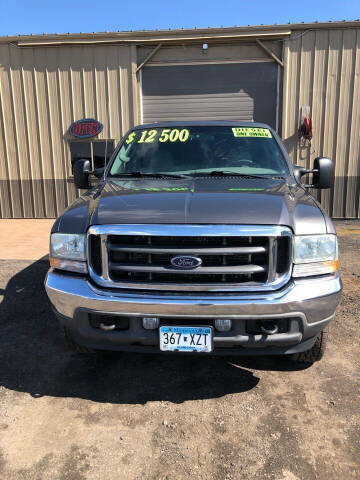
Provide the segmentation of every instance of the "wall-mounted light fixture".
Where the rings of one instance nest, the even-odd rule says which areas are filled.
[[[202,50],[203,54],[207,54],[208,50],[208,45],[209,44],[205,43],[202,45]]]

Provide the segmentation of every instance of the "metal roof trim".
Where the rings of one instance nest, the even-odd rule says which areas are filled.
[[[54,34],[36,34],[28,35],[0,36],[0,43],[12,43],[16,42],[29,46],[41,43],[55,45],[63,43],[110,43],[123,41],[125,43],[144,43],[166,41],[177,41],[181,40],[186,41],[189,36],[195,40],[207,39],[225,37],[223,38],[249,37],[263,34],[276,36],[289,35],[293,30],[360,28],[360,20],[356,20],[346,21],[338,21],[320,22],[271,25],[238,26],[232,27],[214,27],[194,29],[145,30],[131,31],[106,32]]]
[[[153,37],[138,36],[130,38],[123,37],[95,38],[66,38],[62,39],[34,40],[18,41],[17,44],[20,47],[47,46],[57,46],[67,44],[78,45],[123,43],[124,44],[135,43],[139,44],[148,43],[170,43],[196,41],[203,41],[235,39],[264,38],[277,38],[291,35],[291,30],[272,30],[270,31],[252,31],[241,33],[218,34],[216,31],[212,34],[204,35],[203,34],[190,36],[186,35],[173,36]]]

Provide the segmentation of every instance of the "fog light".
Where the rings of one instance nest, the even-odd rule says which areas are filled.
[[[142,322],[143,328],[148,330],[152,330],[158,328],[159,326],[159,318],[157,317],[143,317]]]
[[[227,332],[231,330],[232,324],[232,320],[228,319],[216,319],[215,322],[215,326],[216,330],[223,332]]]

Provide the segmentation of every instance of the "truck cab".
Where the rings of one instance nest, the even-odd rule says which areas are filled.
[[[312,188],[328,188],[332,185],[333,165],[329,158],[317,157],[311,170],[292,165],[281,139],[268,125],[249,122],[171,122],[141,125],[130,130],[119,143],[105,169],[91,171],[89,160],[79,159],[74,166],[75,186],[86,191],[54,222],[50,243],[50,269],[46,278],[46,290],[63,330],[67,345],[78,352],[112,350],[207,355],[290,355],[293,361],[311,363],[320,359],[324,352],[328,325],[333,318],[340,299],[342,285],[338,270],[338,252],[336,232],[332,222],[301,180],[304,173],[312,176]],[[95,186],[91,180],[94,174],[97,178]]]

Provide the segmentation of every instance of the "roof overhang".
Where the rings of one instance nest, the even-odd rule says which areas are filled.
[[[192,29],[158,30],[127,31],[59,34],[44,34],[9,36],[0,37],[0,44],[12,43],[22,47],[52,46],[69,45],[126,44],[177,44],[205,42],[218,42],[252,40],[258,39],[263,40],[289,37],[291,32],[326,29],[330,30],[337,29],[360,28],[360,20],[348,21],[321,22],[275,25],[265,25],[234,27],[208,28]]]
[[[198,30],[184,31],[160,32],[149,32],[145,34],[143,32],[133,33],[126,33],[121,32],[117,33],[84,35],[53,36],[49,36],[37,38],[15,38],[11,41],[21,47],[46,47],[66,45],[80,45],[125,44],[157,44],[161,43],[174,44],[209,42],[215,41],[220,42],[240,40],[271,39],[285,38],[291,35],[291,31],[289,28],[285,29],[272,29],[266,30],[260,30],[254,29],[250,30],[219,31],[219,29],[208,29],[205,31]]]

